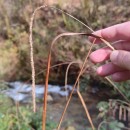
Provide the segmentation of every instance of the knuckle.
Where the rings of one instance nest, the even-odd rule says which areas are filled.
[[[121,66],[126,68],[130,70],[130,65],[129,67],[130,61],[130,52],[121,51],[121,53],[120,51],[118,57],[117,55],[117,60],[119,63],[120,65],[121,63]]]

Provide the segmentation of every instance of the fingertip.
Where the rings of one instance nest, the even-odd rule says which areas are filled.
[[[98,57],[97,56],[97,51],[95,51],[91,53],[89,57],[90,57],[90,60],[94,63],[99,63],[100,62],[100,58]]]
[[[103,67],[102,66],[98,68],[97,69],[97,74],[101,76],[103,76]]]
[[[89,57],[91,61],[91,62],[96,63],[95,60],[95,56],[93,51],[89,56]]]
[[[89,56],[91,61],[95,63],[99,63],[104,61],[108,59],[109,59],[109,58],[111,51],[112,50],[103,48],[98,50],[97,50],[91,53],[90,56]]]

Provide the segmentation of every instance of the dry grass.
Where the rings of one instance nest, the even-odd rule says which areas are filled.
[[[51,44],[50,50],[48,50],[49,52],[48,57],[48,61],[46,73],[45,91],[44,96],[43,113],[43,119],[42,130],[45,130],[46,128],[46,120],[47,102],[48,84],[49,77],[51,65],[51,53],[53,46],[56,46],[56,41],[60,38],[64,36],[75,36],[82,35],[91,36],[95,38],[95,39],[91,45],[89,51],[86,56],[85,60],[82,65],[82,66],[78,75],[75,83],[68,99],[62,115],[60,121],[58,125],[57,130],[59,130],[65,114],[71,100],[73,93],[77,86],[78,86],[77,93],[85,110],[87,116],[91,125],[92,129],[95,130],[95,128],[89,113],[85,103],[79,90],[80,87],[78,85],[80,78],[83,73],[84,70],[85,72],[85,67],[88,61],[88,58],[90,54],[96,39],[98,38],[98,39],[102,40],[104,44],[105,44],[113,50],[114,50],[113,46],[107,41],[101,37],[92,34],[84,33],[74,33],[70,32],[72,33],[64,33],[59,35],[55,38],[54,39]],[[43,6],[38,7],[34,12],[31,18],[30,27],[30,56],[31,60],[32,74],[32,91],[33,103],[33,107],[34,113],[36,110],[35,91],[35,70],[33,54],[33,42],[32,31],[34,18],[36,14],[37,11],[43,8],[48,7],[47,5],[43,5]],[[92,32],[94,31],[88,26],[76,18],[60,9],[56,8],[51,6],[51,7],[48,8],[52,8],[55,9],[67,15],[75,20],[86,27],[86,29],[88,29]],[[107,77],[106,78],[111,84],[125,99],[125,100],[129,101],[128,100],[122,92],[118,90],[118,89],[111,80]],[[72,61],[70,64],[74,63],[76,63]],[[65,84],[67,84],[67,81],[66,82]],[[67,78],[65,79],[67,80]]]

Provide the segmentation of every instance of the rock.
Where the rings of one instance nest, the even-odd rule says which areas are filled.
[[[52,96],[50,95],[47,96],[47,101],[50,102],[54,101],[53,100]]]

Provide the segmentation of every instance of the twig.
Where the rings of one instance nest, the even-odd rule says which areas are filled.
[[[127,98],[118,88],[108,77],[105,77],[106,80],[117,90],[120,94],[120,96],[121,94],[123,98],[129,103],[130,103],[130,102]]]
[[[45,89],[44,94],[44,98],[43,111],[43,117],[42,115],[43,119],[42,117],[43,121],[42,126],[42,130],[45,130],[46,128],[46,119],[47,105],[47,101],[48,87],[48,83],[50,70],[51,58],[51,49],[48,56],[47,72],[46,73]]]
[[[92,36],[100,38],[103,42],[113,50],[115,50],[112,47],[107,41],[100,37],[96,36],[94,36],[94,34],[78,33],[67,33],[65,34],[66,33],[62,34],[56,37],[53,41],[51,45],[51,48],[49,52],[48,61],[46,77],[45,88],[44,98],[43,115],[43,121],[42,130],[45,130],[46,120],[47,101],[47,97],[48,85],[49,74],[51,59],[51,52],[53,45],[56,41],[59,38],[63,36],[67,36],[82,35]],[[43,8],[48,7],[47,5],[42,5],[44,6],[41,6],[35,9],[33,14],[32,15],[30,23],[30,34],[29,38],[30,46],[30,54],[32,73],[32,89],[33,105],[33,110],[35,113],[36,109],[35,90],[35,68],[34,63],[33,50],[33,46],[32,31],[34,18],[37,11]],[[60,125],[63,118],[66,110],[68,106],[72,95],[75,87],[76,87],[77,82],[78,84],[79,79],[82,74],[84,67],[88,59],[89,53],[88,54],[86,58],[84,63],[78,76],[75,84],[70,95],[70,98],[69,98],[64,111],[59,124],[58,129],[60,128]],[[63,13],[67,15],[80,23],[90,30],[92,32],[94,32],[91,28],[73,16],[68,13],[67,13],[60,9],[56,8],[52,6],[48,6],[51,8],[58,10]],[[90,48],[89,52],[90,52],[94,43],[94,41],[92,45]]]
[[[66,88],[68,80],[68,73],[69,69],[72,64],[79,64],[79,62],[77,61],[73,62],[70,62],[68,66],[67,67],[65,77],[65,91],[67,91],[67,88]],[[66,98],[67,100],[67,95]]]
[[[75,89],[77,84],[79,80],[85,65],[88,60],[89,55],[95,42],[95,39],[94,41],[91,45],[88,53],[85,59],[85,61],[84,61],[79,74],[73,87],[67,102],[61,117],[60,121],[58,125],[57,130],[59,130],[63,119],[66,111],[70,102],[70,101],[72,97],[72,93],[73,95],[74,89]]]
[[[79,91],[78,89],[77,92],[77,93],[79,97],[84,108],[89,121],[93,130],[95,130],[95,128],[91,118],[87,107],[84,101],[82,96]]]
[[[32,90],[33,104],[33,111],[35,112],[36,111],[36,107],[35,94],[35,68],[34,64],[33,49],[33,44],[32,33],[33,23],[36,12],[43,8],[47,7],[55,9],[65,14],[73,19],[77,21],[88,29],[92,32],[94,32],[93,29],[92,29],[84,23],[75,17],[68,13],[58,8],[51,6],[49,6],[45,4],[35,9],[32,15],[30,23],[30,34],[29,38],[30,46],[30,61],[31,59],[30,63],[31,61],[32,75]],[[106,44],[113,50],[113,49],[109,43],[104,39],[100,37],[101,40]],[[97,37],[99,38],[98,35]],[[93,35],[92,33],[91,35]]]
[[[46,124],[45,126],[46,123],[46,116],[47,104],[47,100],[48,86],[48,82],[50,70],[51,58],[51,51],[53,47],[53,46],[60,37],[67,36],[83,35],[84,35],[87,33],[64,33],[59,35],[52,41],[50,49],[48,56],[47,71],[46,75],[45,88],[44,99],[43,110],[43,114],[42,118],[43,116],[42,130],[46,130],[45,129]],[[89,54],[87,57],[88,59]],[[92,46],[94,44],[93,42]],[[80,71],[82,72],[84,70]],[[81,75],[83,73],[79,74]]]

